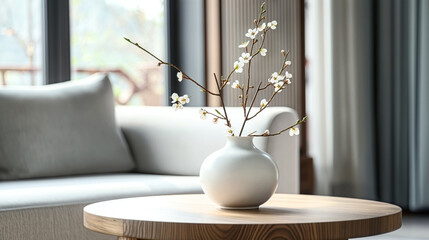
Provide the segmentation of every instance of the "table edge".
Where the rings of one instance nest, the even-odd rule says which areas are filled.
[[[353,238],[370,236],[382,234],[399,229],[402,225],[402,209],[396,205],[372,200],[358,199],[373,202],[377,202],[392,206],[397,208],[395,213],[371,218],[347,220],[341,221],[295,223],[206,223],[184,222],[176,222],[122,219],[96,215],[85,211],[86,207],[84,209],[84,226],[89,229],[98,232],[112,235],[139,238],[157,238],[162,233],[157,234],[145,235],[146,231],[139,231],[135,235],[129,230],[130,226],[138,226],[142,228],[151,228],[188,229],[192,228],[201,229],[211,229],[215,227],[226,229],[241,229],[240,232],[251,227],[260,226],[272,226],[276,228],[283,229],[299,228],[306,229],[314,229],[307,234],[309,235],[299,239],[324,239],[324,236],[329,236],[329,238]],[[358,225],[370,229],[365,232],[356,231]],[[332,236],[331,228],[339,229],[343,229]],[[371,226],[387,225],[382,228],[377,229]],[[314,238],[316,231],[318,236]],[[192,194],[195,195],[203,195],[201,194]],[[285,195],[292,195],[290,194],[282,194]]]

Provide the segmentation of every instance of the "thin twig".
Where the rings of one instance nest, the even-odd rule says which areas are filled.
[[[284,56],[283,62],[281,68],[279,72],[279,75],[281,75],[284,70],[285,70],[287,66],[285,64],[288,56],[290,52],[289,49],[288,51]]]
[[[253,116],[247,118],[247,120],[250,120],[254,118],[255,117],[266,108],[267,108],[274,98],[276,94],[280,92],[282,90],[280,89],[278,90],[273,92],[273,93],[267,102],[266,106],[264,108],[260,108]]]
[[[231,127],[231,124],[227,114],[226,108],[223,100],[223,92],[221,88],[215,73],[213,74],[215,79],[217,88],[218,88],[221,104],[222,107],[224,112],[225,118],[227,124],[225,124],[229,127]]]
[[[250,87],[251,73],[251,65],[253,57],[249,59],[248,66],[247,81],[245,95],[242,96],[242,103],[244,116],[248,116],[248,113],[246,109]],[[264,2],[261,7],[261,8],[258,19],[255,23],[256,28],[258,28],[259,25],[261,20],[262,20],[262,16],[264,12]],[[250,56],[253,56],[253,49],[257,40],[253,38],[252,43],[250,50]],[[245,119],[241,128],[241,130],[239,136],[241,136],[245,124],[247,120],[247,117],[245,117]],[[249,111],[249,113],[251,109],[250,107]]]
[[[268,83],[268,84],[261,88],[258,89],[260,90],[264,90],[270,86],[271,86],[271,83]]]
[[[258,94],[260,90],[259,89],[262,83],[262,81],[261,81],[258,86],[257,90],[254,95],[248,112],[247,111],[247,115],[246,115],[244,120],[240,131],[239,136],[241,136],[244,129],[246,122],[250,119],[248,118],[255,101]]]
[[[222,84],[221,89],[222,90],[225,86],[229,80],[231,76],[235,71],[235,69],[233,69],[229,74],[225,80],[226,80],[224,84]]]
[[[206,112],[206,114],[208,114],[220,119],[225,120],[226,120],[225,117],[217,115],[217,114],[210,112],[205,109],[201,108],[202,110]]]
[[[206,88],[190,77],[178,67],[175,65],[164,61],[157,57],[149,51],[146,49],[142,47],[137,43],[132,41],[129,39],[125,37],[124,38],[125,40],[132,44],[136,46],[147,53],[154,58],[159,61],[158,65],[167,65],[171,67],[172,67],[183,74],[183,78],[189,80],[195,84],[199,87],[204,91],[215,96],[220,96],[220,95],[210,91]]]
[[[267,32],[271,29],[264,29],[263,34],[262,40],[257,52],[253,55],[252,54],[252,58],[259,54],[264,44]]]
[[[281,88],[276,91],[274,91],[272,95],[268,101],[266,105],[266,107],[259,109],[260,110],[253,115],[253,116],[248,118],[249,121],[255,117],[267,107],[268,107],[271,102],[276,94],[280,92],[282,90]],[[279,76],[286,68],[285,63],[287,58],[289,54],[289,51],[285,54],[281,69],[279,72]],[[271,85],[272,84],[267,84],[266,86],[262,88],[258,88],[258,90],[263,90],[267,88],[267,87]]]
[[[300,124],[304,123],[306,120],[307,116],[305,116],[305,117],[300,120],[299,120],[293,125],[280,131],[276,133],[270,134],[260,134],[258,135],[250,134],[247,136],[260,137],[266,137],[279,135],[290,129],[295,127]]]

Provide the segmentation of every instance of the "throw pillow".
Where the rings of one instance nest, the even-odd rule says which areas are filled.
[[[5,180],[100,173],[125,172],[134,169],[134,164],[122,135],[116,124],[115,117],[114,100],[111,85],[107,75],[97,74],[82,80],[36,87],[6,87],[0,88],[0,180]]]

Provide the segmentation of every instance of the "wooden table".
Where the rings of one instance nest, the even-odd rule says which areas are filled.
[[[402,210],[394,205],[380,202],[356,199],[308,195],[276,194],[266,203],[256,210],[222,210],[209,201],[205,195],[198,194],[196,195],[178,195],[132,198],[101,202],[89,205],[84,208],[84,224],[86,228],[99,232],[116,236],[121,240],[152,239],[184,239],[188,240],[221,239],[300,239],[304,240],[327,239],[346,239],[380,234],[392,231],[401,227]]]

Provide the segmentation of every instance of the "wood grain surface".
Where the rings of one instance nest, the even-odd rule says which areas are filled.
[[[356,199],[308,195],[276,194],[265,204],[256,210],[227,210],[221,209],[212,203],[205,195],[196,194],[194,195],[178,195],[132,198],[108,201],[92,204],[84,208],[84,225],[91,230],[120,237],[120,239],[214,239],[291,239],[313,240],[320,239],[344,239],[374,235],[385,233],[400,228],[402,215],[400,208],[394,205],[380,202]]]

